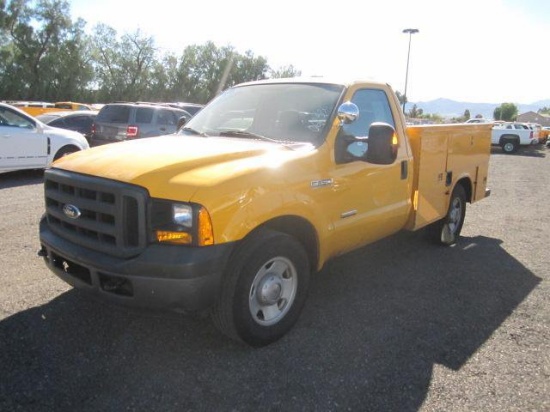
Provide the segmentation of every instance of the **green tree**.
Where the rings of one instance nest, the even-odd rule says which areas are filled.
[[[179,93],[178,74],[178,59],[173,53],[167,53],[160,61],[156,61],[152,69],[151,77],[151,81],[149,85],[149,94],[148,99],[152,101],[170,101],[174,102],[183,100]]]
[[[242,55],[238,55],[235,65],[235,70],[231,72],[230,80],[226,85],[227,87],[235,85],[242,82],[266,79],[270,70],[268,63],[266,58],[261,56],[255,57],[252,51],[248,50]]]
[[[150,87],[153,82],[152,75],[155,70],[155,64],[157,55],[153,38],[144,35],[138,30],[133,33],[124,35],[118,40],[116,30],[103,24],[99,24],[94,29],[94,65],[97,77],[98,86],[98,98],[102,101],[125,100],[146,100],[150,93]]]
[[[395,91],[396,95],[399,101],[401,106],[405,103],[409,102],[408,101],[405,95],[401,94],[399,91]]]
[[[469,110],[467,108],[464,112],[463,117],[464,121],[465,121],[469,120],[471,115]]]
[[[265,57],[254,55],[250,50],[240,54],[231,46],[217,47],[213,42],[185,47],[180,57],[175,54],[160,55],[153,38],[138,31],[119,37],[114,29],[102,23],[94,27],[92,35],[85,35],[85,20],[71,21],[69,3],[65,0],[0,0],[0,95],[3,99],[18,100],[24,99],[57,101],[70,100],[93,102],[106,102],[120,100],[181,101],[205,103],[226,88],[242,82],[263,79],[269,77],[292,77],[302,74],[291,65],[274,70],[269,66]]]
[[[412,108],[409,110],[408,117],[413,118],[418,118],[422,117],[423,113],[423,110],[418,108],[416,104],[414,104]]]
[[[496,120],[511,121],[515,121],[518,115],[518,110],[517,106],[513,103],[502,103],[499,107],[495,108],[493,115],[494,119]]]
[[[206,103],[223,90],[238,83],[266,78],[269,67],[265,58],[261,57],[256,57],[248,50],[244,55],[237,53],[232,46],[217,47],[213,42],[208,42],[203,45],[194,45],[186,47],[180,61],[175,82],[179,100],[201,103]]]
[[[301,71],[297,70],[293,65],[288,65],[290,66],[284,66],[280,67],[277,69],[270,69],[270,78],[290,78],[297,77],[301,76]]]
[[[542,108],[537,111],[539,114],[543,114],[550,115],[550,108],[545,106],[545,107]]]
[[[67,1],[59,0],[42,0],[35,2],[24,0],[16,0],[8,3],[0,16],[0,54],[1,58],[0,69],[0,94],[6,98],[21,99],[58,100],[62,98],[69,98],[78,90],[82,90],[82,83],[87,83],[91,78],[91,72],[83,54],[83,48],[86,44],[83,29],[85,24],[81,19],[74,24],[69,17],[69,5]]]

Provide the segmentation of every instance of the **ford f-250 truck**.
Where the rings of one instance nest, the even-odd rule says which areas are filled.
[[[41,255],[54,274],[75,287],[119,303],[180,311],[210,311],[214,323],[227,335],[253,346],[263,346],[280,338],[295,324],[307,298],[310,274],[320,270],[328,260],[402,230],[425,229],[440,244],[453,245],[458,239],[465,217],[466,203],[479,201],[488,195],[487,183],[492,125],[452,125],[407,127],[397,99],[389,85],[370,82],[337,83],[317,78],[266,80],[231,87],[212,101],[175,135],[112,144],[65,157],[44,173],[45,214],[40,224]]]

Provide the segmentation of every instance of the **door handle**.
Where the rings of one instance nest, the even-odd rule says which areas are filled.
[[[408,175],[408,160],[403,160],[401,163],[401,179],[403,180],[407,179]]]

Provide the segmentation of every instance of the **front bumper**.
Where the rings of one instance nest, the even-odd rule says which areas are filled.
[[[105,300],[124,305],[148,308],[182,311],[200,311],[208,308],[215,302],[219,293],[222,275],[234,243],[195,248],[169,245],[149,245],[140,255],[127,259],[110,256],[72,243],[54,233],[49,229],[46,220],[40,221],[40,236],[41,248],[39,255],[44,257],[45,263],[54,274],[72,286],[96,295]]]

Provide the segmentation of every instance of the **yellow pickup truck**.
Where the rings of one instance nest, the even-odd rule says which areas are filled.
[[[242,84],[231,88],[214,99],[174,135],[106,145],[59,159],[44,175],[46,210],[40,224],[40,253],[48,267],[65,282],[117,303],[182,311],[210,311],[214,322],[224,334],[253,346],[266,345],[282,337],[295,324],[306,301],[310,279],[329,259],[398,232],[423,228],[440,244],[453,245],[458,241],[468,204],[488,197],[487,182],[491,140],[491,125],[407,126],[395,94],[387,84],[359,81],[344,83],[315,78],[266,80]]]

